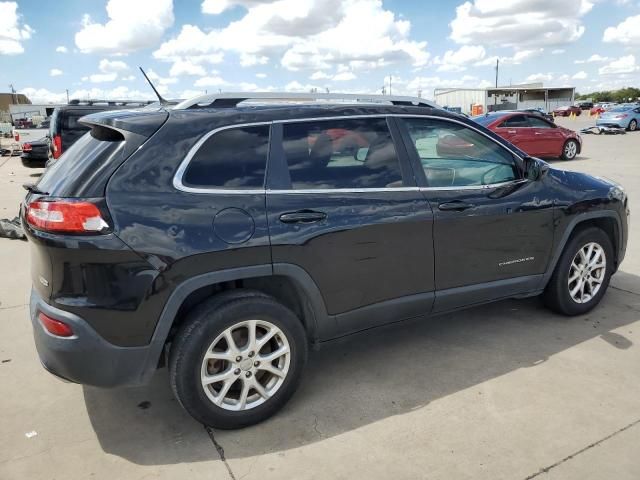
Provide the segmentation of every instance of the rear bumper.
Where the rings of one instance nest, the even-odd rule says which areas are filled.
[[[92,329],[87,322],[78,316],[47,304],[36,292],[32,290],[30,304],[30,314],[36,348],[42,364],[45,369],[56,376],[72,382],[103,387],[138,385],[148,382],[157,366],[157,355],[153,354],[151,346],[129,347],[116,346],[108,342]],[[40,312],[65,322],[73,329],[74,336],[66,338],[55,336],[46,331],[38,318]]]

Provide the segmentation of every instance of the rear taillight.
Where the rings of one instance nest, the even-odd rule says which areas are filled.
[[[56,134],[53,138],[53,143],[52,141],[53,149],[53,157],[56,159],[60,157],[62,153],[62,145],[61,136]]]
[[[41,312],[37,315],[40,321],[43,326],[50,334],[61,337],[70,337],[74,335],[73,331],[71,327],[65,323],[59,320],[53,318]]]
[[[99,233],[106,230],[110,227],[103,217],[99,208],[93,203],[85,201],[81,201],[59,200],[60,201],[35,201],[28,204],[26,208],[26,219],[28,224],[35,229],[51,232],[70,233]]]
[[[32,151],[32,147],[30,143],[24,143],[22,146],[22,151],[25,152],[30,152]]]

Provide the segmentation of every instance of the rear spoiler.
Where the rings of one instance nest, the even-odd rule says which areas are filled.
[[[162,108],[154,111],[132,110],[117,110],[94,113],[80,118],[79,122],[90,127],[97,126],[103,126],[122,132],[120,133],[129,132],[146,137],[150,137],[154,133],[165,123],[169,116],[168,112]]]

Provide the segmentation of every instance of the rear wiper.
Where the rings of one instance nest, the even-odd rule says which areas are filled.
[[[31,193],[45,195],[49,195],[49,193],[41,190],[33,183],[25,183],[24,185],[23,183],[23,188]]]

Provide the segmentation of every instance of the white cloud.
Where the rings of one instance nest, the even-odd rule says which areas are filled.
[[[149,69],[146,73],[150,80],[157,84],[164,86],[177,83],[178,79],[174,77],[162,77],[158,74],[152,69]]]
[[[338,73],[332,77],[333,82],[334,81],[348,81],[357,78],[355,74],[354,73],[349,71],[345,71],[345,72]]]
[[[507,2],[500,2],[493,0],[474,0],[463,3],[456,8],[456,18],[450,23],[451,31],[450,38],[459,44],[487,44],[513,47],[517,49],[521,48],[560,45],[575,41],[583,35],[585,28],[581,22],[581,17],[591,10],[593,3],[589,0],[514,0]]]
[[[109,0],[106,6],[107,13],[109,20],[104,24],[94,23],[88,15],[83,16],[83,27],[75,36],[75,45],[84,53],[97,53],[124,54],[141,49],[155,46],[161,39],[166,29],[173,25],[174,20],[172,0]]]
[[[129,66],[125,62],[117,60],[113,61],[106,59],[102,59],[99,63],[98,69],[103,73],[118,73],[129,70]]]
[[[0,18],[2,22],[2,28],[0,28],[0,54],[9,55],[14,55],[24,53],[24,48],[22,45],[22,41],[30,39],[34,30],[28,25],[22,22],[21,15],[18,14],[18,3],[10,1],[8,2],[0,2]]]
[[[88,80],[92,83],[101,83],[112,82],[116,80],[118,75],[115,71],[110,73],[104,73],[92,74],[81,79],[84,81]]]
[[[219,14],[228,9],[236,5],[243,6],[247,8],[253,6],[263,3],[262,0],[204,0],[201,5],[202,13],[209,14]]]
[[[640,45],[640,15],[631,16],[626,19],[615,27],[608,27],[605,31],[603,37],[603,42],[617,42],[626,45]]]
[[[59,76],[63,74],[63,71],[59,69],[56,68],[52,68],[49,73],[51,77]]]
[[[635,56],[631,54],[612,61],[608,64],[598,69],[599,74],[603,75],[618,74],[623,74],[632,73],[640,70],[640,66],[636,65],[636,61]]]
[[[550,73],[545,74],[541,73],[537,73],[539,74],[533,74],[526,77],[525,81],[528,82],[549,82],[553,79],[553,75]]]
[[[247,11],[239,20],[233,21],[223,28],[205,32],[195,25],[183,25],[178,35],[162,44],[153,54],[158,60],[173,61],[179,58],[191,60],[191,56],[229,51],[239,55],[241,66],[251,66],[265,63],[274,59],[290,70],[311,69],[317,70],[328,69],[340,63],[363,62],[370,68],[382,62],[403,62],[418,66],[426,65],[429,56],[425,42],[417,42],[410,39],[410,22],[397,18],[393,12],[384,9],[381,0],[283,0],[268,2],[241,0],[241,1],[203,2],[203,11],[210,13],[219,13],[232,5],[242,5]]]
[[[121,80],[126,81],[133,81],[137,78],[136,77],[135,75],[127,75],[129,76],[122,77]]]
[[[96,99],[124,99],[151,100],[156,99],[152,92],[132,90],[125,86],[119,86],[112,89],[90,88],[92,89],[80,89],[69,93],[69,99],[87,99],[91,98]],[[33,103],[66,103],[66,92],[53,92],[46,89],[37,89],[32,87],[28,87],[18,92],[25,94]]]
[[[54,50],[58,53],[68,53],[68,51],[67,47],[63,46],[59,46]]]
[[[583,80],[587,78],[588,76],[586,72],[584,71],[580,71],[573,75],[571,78],[577,80]]]
[[[315,71],[309,78],[312,80],[319,80],[330,79],[331,77],[332,76],[322,71]]]
[[[485,58],[486,54],[484,47],[480,46],[462,45],[457,51],[449,50],[441,57],[436,57],[433,62],[440,66],[436,69],[439,71],[449,71],[454,72],[466,70],[466,65],[473,62],[480,62]]]
[[[565,53],[565,49],[553,49],[550,54],[557,55]]]
[[[264,65],[268,63],[269,58],[264,55],[256,55],[244,53],[241,53],[240,58],[240,65],[244,67],[248,67],[258,65]]]
[[[576,64],[593,63],[602,62],[606,62],[611,60],[611,58],[602,56],[598,54],[592,54],[588,59],[584,60],[575,60],[574,63]]]
[[[258,78],[263,79],[267,77],[267,74],[265,73],[257,73],[254,75]]]
[[[198,76],[202,76],[206,75],[206,71],[204,67],[200,65],[195,64],[190,61],[186,60],[178,60],[174,62],[169,72],[169,76],[193,75]]]
[[[196,80],[194,84],[195,87],[220,87],[228,85],[228,82],[224,80],[224,79],[217,75],[213,75],[202,77]]]
[[[500,57],[496,56],[488,57],[481,61],[475,63],[474,66],[495,66],[498,59],[502,65],[511,65],[509,64],[517,65],[521,64],[525,61],[540,55],[545,51],[542,47],[538,49],[529,49],[516,51],[513,56],[502,56]]]

